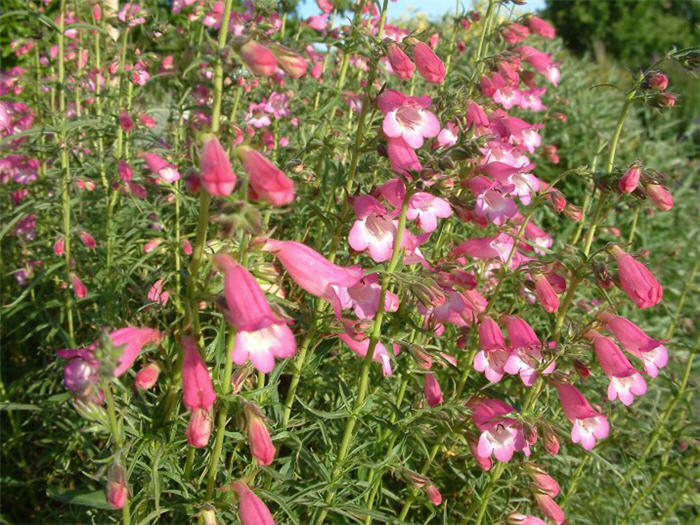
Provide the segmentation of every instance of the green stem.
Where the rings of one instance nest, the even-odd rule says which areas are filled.
[[[500,461],[492,470],[489,484],[486,489],[482,494],[481,501],[478,508],[478,513],[476,518],[475,525],[481,525],[492,493],[498,480],[499,480],[505,469],[506,464]],[[467,523],[473,512],[473,511],[468,511],[461,523],[463,524]]]
[[[640,212],[640,207],[636,207],[634,211],[632,223],[628,239],[628,244],[632,244],[634,240]]]
[[[384,309],[386,294],[388,290],[392,275],[395,270],[402,256],[401,244],[406,222],[406,216],[411,193],[407,188],[400,214],[391,259],[382,280],[378,307],[371,331],[367,353],[363,360],[359,380],[358,393],[352,408],[351,413],[347,420],[341,443],[332,473],[330,486],[325,501],[327,507],[332,504],[335,493],[335,485],[341,472],[343,463],[349,450],[355,426],[365,403],[368,389],[370,368],[376,347],[381,334],[381,328],[384,315]],[[315,523],[319,525],[324,522],[329,510],[324,508]]]
[[[296,391],[299,383],[303,366],[310,346],[316,335],[316,328],[310,328],[300,346],[299,352],[293,362],[294,368],[288,392],[285,400],[281,425],[282,429],[286,429],[287,425],[289,421]]]
[[[114,454],[118,454],[123,445],[123,437],[117,420],[114,401],[112,393],[110,379],[106,379],[103,383],[103,390],[107,407],[108,419],[111,433],[113,437],[116,449]],[[129,498],[127,497],[124,505],[122,508],[122,520],[124,525],[130,525],[131,519]]]
[[[221,456],[225,431],[226,420],[228,413],[228,402],[222,398],[218,405],[216,425],[216,437],[213,451],[210,457],[207,482],[206,495],[205,497],[208,501],[213,495],[218,467]],[[233,367],[233,363],[231,358],[231,354],[235,341],[235,330],[230,327],[227,339],[225,351],[225,369],[221,384],[221,396],[226,397],[231,390],[231,378]]]
[[[695,276],[700,265],[700,262],[696,261],[696,262],[692,269],[689,273],[684,284],[672,321],[665,335],[665,339],[667,340],[671,339],[674,334],[677,327],[679,318],[685,302],[688,293],[694,281]]]

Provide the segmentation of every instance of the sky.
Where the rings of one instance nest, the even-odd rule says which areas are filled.
[[[389,20],[410,12],[411,8],[416,8],[420,11],[424,12],[431,18],[438,18],[450,11],[454,12],[456,8],[456,0],[398,0],[397,2],[389,1],[388,14]],[[302,0],[301,4],[300,13],[302,18],[306,18],[321,13],[314,0]],[[529,0],[525,6],[521,6],[519,10],[531,12],[535,11],[544,7],[545,0]],[[471,0],[462,0],[462,10],[471,8]]]

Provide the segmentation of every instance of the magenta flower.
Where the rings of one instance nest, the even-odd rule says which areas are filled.
[[[495,383],[501,380],[505,372],[504,367],[509,356],[509,352],[506,346],[501,329],[495,321],[489,316],[482,316],[479,325],[479,335],[480,351],[474,356],[473,365],[474,369],[484,373],[486,377],[491,383]]]
[[[437,227],[437,218],[447,218],[451,216],[452,210],[448,202],[443,199],[424,192],[416,192],[409,198],[409,205],[406,216],[410,220],[416,220],[419,227],[425,232],[433,232]]]
[[[410,171],[422,171],[422,166],[413,148],[410,147],[402,137],[395,138],[387,137],[387,155],[390,161],[391,168],[398,173],[406,173]]]
[[[88,290],[82,281],[75,273],[71,273],[70,276],[72,286],[74,294],[78,298],[84,298],[88,295]]]
[[[206,134],[203,139],[203,144],[200,156],[200,165],[201,181],[202,185],[209,194],[213,196],[229,196],[232,192],[235,186],[237,179],[236,175],[232,170],[228,156],[216,137],[212,134]]]
[[[361,195],[353,199],[353,204],[357,218],[350,231],[348,241],[351,248],[357,251],[368,250],[371,258],[376,262],[382,262],[391,259],[398,221],[392,217],[374,197],[367,195]]]
[[[249,443],[251,453],[256,459],[259,465],[264,466],[270,465],[274,459],[276,451],[271,439],[266,425],[258,408],[251,404],[245,406],[245,413],[247,421],[247,427]]]
[[[392,70],[399,78],[404,79],[412,78],[413,75],[414,65],[410,58],[406,54],[397,44],[390,44],[387,50],[387,56]]]
[[[514,316],[506,316],[505,321],[509,339],[512,350],[510,355],[504,367],[505,372],[512,375],[519,374],[523,383],[527,386],[532,386],[537,378],[537,373],[538,365],[542,362],[543,358],[541,352],[542,344],[528,323],[522,319]],[[546,374],[551,373],[555,367],[555,363],[553,362],[541,373]]]
[[[548,495],[536,491],[534,495],[537,504],[544,515],[557,525],[562,525],[565,521],[565,513],[553,499]]]
[[[383,375],[387,377],[392,375],[391,357],[385,346],[381,342],[377,342],[373,352],[372,361],[382,364]],[[369,349],[370,339],[367,337],[358,341],[346,333],[342,333],[337,335],[351,350],[361,357],[365,357]],[[393,355],[397,355],[399,351],[397,344],[392,344]]]
[[[560,401],[564,412],[566,416],[573,424],[571,435],[573,443],[580,443],[583,448],[587,450],[594,448],[597,439],[605,439],[609,434],[609,424],[606,416],[595,411],[577,388],[572,385],[560,383],[556,383]]]
[[[277,60],[273,52],[257,42],[250,39],[237,49],[238,54],[251,72],[256,75],[265,76],[271,76],[275,74],[277,70]]]
[[[612,251],[615,258],[618,264],[620,283],[623,290],[632,301],[640,308],[647,308],[660,303],[663,295],[663,289],[654,276],[643,264],[617,246],[613,246]]]
[[[623,348],[636,357],[642,360],[645,371],[652,377],[657,377],[659,369],[665,367],[668,361],[667,350],[661,341],[651,338],[636,325],[627,319],[607,312],[603,312],[598,315],[599,319],[606,323],[606,327],[612,332],[621,344]]]
[[[249,186],[250,195],[253,200],[263,200],[274,206],[281,206],[294,201],[294,183],[278,168],[268,159],[258,152],[246,146],[239,146],[236,150],[236,154],[242,161],[245,170],[249,176],[250,188]]]
[[[641,375],[631,364],[611,338],[603,336],[594,330],[590,330],[584,335],[592,341],[599,364],[610,381],[608,388],[608,398],[611,402],[618,398],[624,405],[629,406],[633,401],[635,395],[643,395],[647,389],[646,383]]]
[[[185,434],[189,444],[195,448],[203,448],[207,446],[210,438],[212,427],[212,417],[209,410],[200,409],[192,411]]]
[[[231,488],[239,495],[239,517],[242,525],[276,525],[272,516],[269,510],[265,505],[248,487],[243,481],[237,481],[231,484]]]
[[[126,327],[108,334],[115,348],[125,346],[118,360],[117,366],[113,374],[118,377],[124,374],[132,365],[140,353],[143,347],[149,344],[153,344],[158,342],[162,339],[162,335],[158,330],[147,328]]]
[[[182,368],[183,402],[190,411],[194,411],[198,409],[209,411],[217,397],[214,391],[210,375],[205,362],[200,355],[194,338],[190,336],[185,336],[180,340],[184,353]]]
[[[169,183],[173,183],[180,179],[180,175],[175,166],[169,163],[164,159],[158,155],[153,153],[143,153],[142,156],[144,159],[149,170],[158,176],[161,182]]]
[[[471,404],[473,421],[481,432],[476,453],[483,458],[488,458],[493,454],[499,461],[506,462],[510,461],[515,451],[522,451],[526,456],[530,456],[530,449],[522,430],[522,425],[514,419],[502,417],[513,412],[514,408],[498,399],[482,399]]]
[[[432,373],[428,373],[425,375],[424,386],[424,390],[425,396],[429,406],[433,407],[443,403],[443,395],[439,383],[435,377]]]
[[[413,149],[419,148],[423,145],[424,137],[436,137],[440,132],[440,122],[432,112],[426,110],[431,104],[431,97],[412,97],[395,90],[386,90],[378,97],[377,102],[379,108],[385,115],[382,128],[386,136],[392,138],[402,138]]]
[[[337,289],[351,287],[358,283],[363,276],[363,270],[359,267],[343,267],[333,264],[320,254],[307,246],[294,241],[280,241],[272,239],[262,239],[264,251],[272,252],[280,261],[297,284],[307,292],[330,302],[337,318],[341,318],[342,304]]]
[[[527,18],[529,27],[532,32],[541,36],[547,39],[553,39],[556,33],[554,27],[548,22],[536,16],[532,15]]]
[[[507,519],[508,523],[515,525],[548,525],[545,521],[539,518],[534,516],[517,513],[514,513],[509,515]]]
[[[252,275],[229,255],[218,254],[214,256],[214,264],[224,272],[224,292],[232,323],[237,331],[232,356],[234,364],[241,365],[249,359],[258,370],[265,373],[272,372],[276,358],[291,358],[296,352],[296,343],[293,333],[286,323],[273,313],[260,286]]]

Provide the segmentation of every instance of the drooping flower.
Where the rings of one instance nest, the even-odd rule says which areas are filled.
[[[441,84],[444,80],[446,73],[445,65],[429,46],[417,40],[413,47],[413,57],[419,73],[425,80],[431,83]]]
[[[160,181],[166,183],[173,183],[180,179],[180,175],[175,166],[169,163],[164,159],[158,155],[153,153],[143,153],[142,156],[144,159],[149,170],[158,176]]]
[[[645,371],[652,377],[657,377],[659,369],[665,367],[668,361],[668,356],[666,348],[661,341],[651,338],[645,333],[635,324],[623,317],[612,314],[608,312],[603,312],[597,315],[599,319],[606,323],[606,327],[612,332],[621,344],[623,348],[643,362]]]
[[[157,343],[161,340],[162,334],[158,330],[147,328],[126,327],[108,334],[115,349],[124,345],[124,349],[118,359],[117,366],[114,371],[115,378],[123,375],[132,365],[145,345]]]
[[[363,276],[363,270],[359,267],[343,267],[333,264],[320,254],[304,244],[293,241],[280,241],[268,238],[257,241],[263,243],[262,250],[273,253],[280,261],[297,284],[306,291],[311,294],[329,301],[334,310],[336,317],[340,318],[342,309],[341,301],[336,287],[351,287],[358,283]]]
[[[294,183],[278,168],[268,159],[258,152],[247,146],[239,146],[236,150],[236,154],[242,161],[245,170],[248,174],[250,184],[249,189],[251,198],[255,200],[263,200],[274,206],[281,206],[294,201]]]
[[[565,513],[553,499],[553,498],[546,494],[544,494],[538,491],[535,491],[535,499],[540,509],[543,513],[546,516],[557,525],[562,525],[565,521]]]
[[[360,319],[373,319],[376,314],[379,307],[381,288],[377,273],[373,273],[365,276],[355,285],[347,288],[348,306],[353,308],[356,316]],[[399,304],[399,297],[388,289],[385,296],[384,307],[384,312],[394,312],[398,310]],[[345,308],[345,300],[343,305]]]
[[[481,432],[478,444],[477,452],[480,457],[488,458],[493,454],[499,461],[506,462],[510,461],[515,451],[522,451],[526,456],[530,456],[530,449],[522,430],[522,426],[516,419],[503,417],[515,411],[513,407],[497,399],[482,399],[470,403],[474,423]]]
[[[553,39],[555,36],[555,30],[553,26],[548,22],[538,17],[533,15],[528,17],[528,23],[529,27],[532,32],[541,36],[548,39]]]
[[[662,287],[646,266],[624,251],[618,245],[611,248],[618,265],[621,288],[633,302],[640,308],[647,308],[660,303],[663,293]]]
[[[449,203],[445,200],[425,192],[417,192],[410,196],[409,202],[409,206],[407,210],[406,218],[410,220],[416,220],[419,227],[426,232],[433,232],[437,227],[437,218],[449,218],[452,214],[452,210]]]
[[[391,43],[387,50],[387,56],[392,68],[393,72],[402,79],[407,79],[412,78],[413,75],[414,65],[410,58],[406,54],[397,44]]]
[[[391,259],[398,221],[392,217],[376,198],[368,195],[361,195],[353,199],[353,206],[357,217],[349,233],[348,242],[352,249],[358,251],[368,250],[370,257],[376,262],[382,262]]]
[[[265,505],[249,488],[243,481],[237,481],[231,484],[231,488],[239,495],[239,518],[242,525],[275,525],[272,515],[269,510]]]
[[[480,351],[475,355],[473,363],[474,369],[484,373],[486,377],[490,382],[495,383],[501,380],[505,372],[504,367],[509,355],[503,336],[501,329],[495,321],[490,316],[482,316],[479,325],[479,337]]]
[[[546,312],[551,313],[558,311],[560,303],[559,298],[551,284],[545,275],[541,273],[535,273],[533,277],[535,284],[535,291],[539,304],[543,307]]]
[[[236,175],[232,169],[230,163],[228,156],[216,137],[212,134],[208,134],[204,136],[200,160],[201,182],[207,192],[213,196],[229,196],[232,192],[235,186],[237,179]]]
[[[647,387],[645,380],[629,361],[611,338],[603,336],[594,330],[590,330],[584,335],[592,341],[599,364],[610,381],[608,388],[608,398],[611,402],[618,398],[624,405],[629,406],[633,401],[635,395],[642,395],[646,393]]]
[[[276,452],[275,448],[270,437],[269,432],[262,416],[258,408],[251,404],[245,406],[245,412],[247,423],[247,429],[250,449],[252,454],[256,459],[259,465],[264,466],[270,465],[274,459]]]
[[[307,63],[306,59],[294,51],[274,41],[269,47],[269,50],[275,54],[279,65],[292,79],[297,79],[303,76],[307,69]]]
[[[231,321],[237,330],[231,358],[236,365],[243,365],[249,358],[257,370],[268,374],[274,369],[275,358],[287,358],[296,354],[296,342],[293,334],[286,322],[274,314],[260,286],[253,276],[230,256],[225,254],[218,254],[214,256],[214,264],[224,272],[224,291]]]
[[[442,404],[443,400],[443,395],[439,383],[435,377],[432,373],[428,373],[425,375],[424,386],[424,390],[425,396],[429,406],[433,407],[437,405]]]
[[[597,439],[603,439],[607,437],[609,433],[609,424],[606,416],[595,411],[577,388],[570,384],[556,383],[555,385],[558,391],[560,401],[564,412],[566,416],[573,424],[571,434],[571,438],[574,443],[580,443],[583,448],[587,450],[594,448]]]
[[[237,51],[243,61],[251,72],[256,75],[265,76],[271,76],[275,74],[277,70],[277,60],[274,53],[253,39],[249,39],[238,48]]]
[[[431,105],[431,97],[412,97],[395,90],[386,90],[378,97],[377,104],[385,116],[382,129],[387,137],[394,138],[402,138],[412,148],[417,149],[423,145],[424,138],[435,137],[440,133],[440,123],[436,116],[426,109]]]
[[[673,207],[673,195],[662,185],[649,183],[644,186],[644,189],[647,196],[660,211],[670,211]]]
[[[527,386],[532,386],[537,378],[537,369],[539,364],[544,360],[541,352],[542,344],[530,325],[522,319],[514,316],[505,316],[506,327],[511,347],[511,353],[504,367],[505,372],[513,375],[519,374],[523,383]],[[556,366],[553,361],[543,372],[543,374],[548,374],[552,372]]]

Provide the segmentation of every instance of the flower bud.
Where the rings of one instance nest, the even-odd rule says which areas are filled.
[[[238,48],[237,51],[243,61],[253,74],[263,76],[271,76],[275,74],[277,70],[277,60],[273,52],[257,42],[253,39],[249,39]]]
[[[251,404],[245,407],[245,412],[247,420],[248,436],[251,453],[257,460],[259,465],[264,466],[270,465],[274,459],[276,451],[271,439],[267,428],[260,412],[258,408]]]
[[[76,274],[72,273],[71,272],[70,276],[74,293],[77,298],[85,298],[88,292],[86,287],[81,280]]]
[[[672,196],[665,187],[659,184],[646,184],[644,189],[647,196],[660,211],[668,211],[672,209],[673,205],[673,198]]]
[[[587,365],[578,359],[573,359],[572,363],[577,373],[582,379],[586,379],[591,375],[590,370]]]
[[[208,505],[200,511],[199,515],[199,519],[198,523],[200,523],[203,525],[220,525],[216,517],[216,512],[214,508]]]
[[[133,177],[133,173],[131,167],[126,161],[120,160],[118,164],[118,173],[120,178],[123,182],[127,182],[131,181]]]
[[[410,354],[415,360],[419,367],[425,370],[431,370],[433,362],[432,357],[419,346],[414,344],[410,344],[408,349]]]
[[[546,312],[551,313],[558,311],[560,304],[559,298],[545,275],[541,274],[536,274],[533,276],[535,284],[535,293],[539,302]]]
[[[668,79],[666,75],[658,71],[652,71],[647,74],[644,80],[643,87],[647,89],[651,89],[661,91],[665,91],[668,86]]]
[[[525,422],[523,424],[523,433],[525,438],[529,445],[535,445],[538,440],[538,433],[537,428],[535,425]]]
[[[638,163],[636,163],[629,167],[629,169],[625,173],[618,181],[618,185],[620,192],[628,194],[634,192],[638,185],[640,180],[641,172],[641,165]]]
[[[197,409],[192,412],[188,426],[186,430],[186,436],[189,444],[195,448],[202,448],[207,446],[210,436],[212,428],[212,420],[209,412],[203,409]]]
[[[577,223],[581,221],[582,217],[582,211],[580,207],[568,203],[564,210],[564,215],[573,221]]]
[[[528,464],[526,467],[528,473],[534,482],[533,486],[536,490],[545,494],[554,499],[560,492],[560,486],[557,481],[536,465],[532,464]]]
[[[128,498],[128,488],[126,480],[126,472],[122,465],[117,461],[115,461],[110,468],[108,473],[107,492],[107,499],[111,506],[116,509],[122,508],[125,504]]]
[[[207,134],[204,138],[203,144],[200,156],[201,183],[209,194],[213,196],[229,196],[232,192],[235,186],[237,179],[236,175],[232,170],[228,156],[216,137],[212,134]]]
[[[152,362],[139,370],[134,380],[134,384],[138,389],[145,390],[152,388],[156,383],[160,373],[161,369],[160,365],[156,362]]]
[[[413,57],[418,71],[425,80],[431,83],[441,84],[444,80],[446,72],[444,64],[429,46],[422,42],[417,41],[413,48]]]
[[[654,107],[662,109],[675,106],[677,99],[676,95],[670,92],[658,92],[654,97],[651,102]]]
[[[64,253],[64,237],[62,236],[58,236],[53,246],[53,250],[55,255],[58,256],[62,256]]]
[[[248,488],[246,484],[241,481],[232,482],[231,488],[239,495],[239,517],[242,525],[276,525],[269,510],[261,500]]]
[[[545,494],[537,492],[539,493],[535,493],[535,499],[542,512],[546,516],[557,525],[562,525],[565,521],[565,513],[551,497]]]
[[[558,454],[560,446],[558,439],[554,431],[550,425],[545,424],[542,429],[543,437],[543,441],[545,450],[550,454],[554,455]]]
[[[432,484],[427,485],[425,489],[426,494],[430,500],[435,506],[439,506],[442,502],[442,498],[441,494],[437,488]]]
[[[393,43],[389,45],[387,52],[387,57],[395,74],[402,79],[407,79],[412,78],[413,75],[414,65],[409,57],[397,44]]]
[[[96,242],[93,236],[88,232],[84,230],[80,232],[79,237],[84,246],[90,249],[94,249],[96,246]]]
[[[235,395],[239,393],[242,389],[245,382],[252,372],[252,368],[249,366],[242,366],[235,370],[231,377],[232,390],[232,394]]]
[[[431,407],[441,404],[443,401],[443,397],[441,389],[439,384],[436,379],[432,373],[428,373],[425,377],[425,382],[424,386],[425,396],[428,403]]]
[[[555,189],[548,192],[547,196],[554,208],[558,213],[562,213],[565,209],[567,205],[567,201],[561,192]]]
[[[269,50],[273,52],[276,57],[280,67],[292,78],[297,79],[303,76],[307,69],[307,62],[305,58],[292,50],[278,43],[273,43],[269,46]]]

